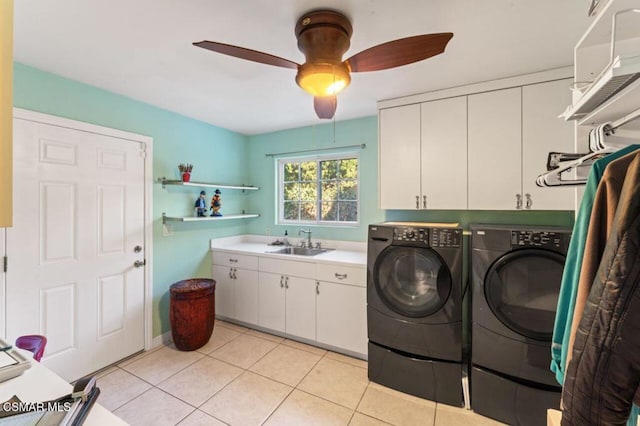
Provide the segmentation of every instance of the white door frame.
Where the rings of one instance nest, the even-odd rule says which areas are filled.
[[[128,140],[141,143],[145,150],[144,167],[144,240],[146,266],[144,270],[144,295],[145,299],[144,306],[144,344],[145,350],[149,350],[153,347],[152,340],[152,299],[153,239],[153,219],[152,215],[153,205],[153,138],[151,137],[78,121],[19,108],[13,108],[13,119],[19,119],[76,130]],[[6,298],[3,302],[2,310],[6,313]],[[6,321],[2,331],[6,336]]]

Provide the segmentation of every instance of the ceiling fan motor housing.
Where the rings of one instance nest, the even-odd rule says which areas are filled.
[[[315,96],[331,96],[349,85],[350,81],[350,69],[347,63],[343,62],[342,58],[350,46],[350,39],[353,31],[350,21],[343,15],[337,12],[328,10],[320,10],[307,13],[298,20],[295,29],[299,49],[305,56],[306,62],[299,67],[296,81],[300,87]],[[335,80],[336,84],[315,84],[309,81],[322,79]],[[314,87],[329,87],[328,91],[320,92]]]

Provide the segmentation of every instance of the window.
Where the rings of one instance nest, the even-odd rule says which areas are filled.
[[[358,182],[358,158],[356,154],[338,156],[327,156],[308,158],[282,159],[278,161],[278,214],[280,223],[329,224],[358,224],[359,199]]]

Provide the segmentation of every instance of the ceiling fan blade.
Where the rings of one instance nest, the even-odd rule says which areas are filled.
[[[298,69],[299,64],[276,56],[254,50],[226,44],[206,40],[199,42],[194,42],[193,45],[205,49],[242,59],[274,66],[294,69]]]
[[[453,33],[435,33],[399,39],[375,46],[356,54],[347,60],[352,72],[362,72],[382,70],[397,67],[426,59],[444,52],[447,44],[453,36]]]
[[[314,97],[314,108],[318,117],[322,119],[330,119],[334,116],[337,106],[337,98],[334,94],[333,96],[319,97]]]

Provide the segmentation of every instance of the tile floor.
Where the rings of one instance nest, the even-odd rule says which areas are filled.
[[[495,425],[499,423],[468,411],[403,394],[368,381],[366,362],[311,346],[217,320],[212,338],[204,347],[192,352],[177,351],[174,346],[164,346],[139,355],[97,375],[101,394],[98,402],[132,425],[297,425],[398,425],[440,426],[455,425]]]

